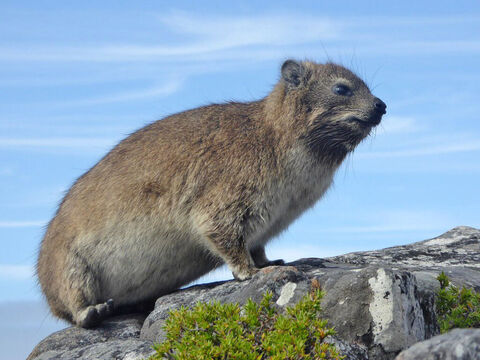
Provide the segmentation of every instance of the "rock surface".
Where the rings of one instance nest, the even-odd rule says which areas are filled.
[[[113,318],[94,330],[71,328],[60,331],[46,338],[34,350],[28,359],[142,359],[153,353],[151,345],[164,339],[162,327],[169,311],[184,306],[191,306],[200,301],[237,302],[243,304],[249,298],[259,301],[267,289],[274,294],[274,301],[281,308],[294,304],[310,290],[312,281],[319,282],[326,295],[323,300],[324,315],[336,329],[337,337],[330,339],[351,360],[374,359],[394,359],[399,352],[427,339],[439,333],[434,309],[435,295],[438,284],[436,277],[441,271],[445,271],[454,284],[470,286],[480,291],[480,230],[467,227],[457,227],[437,238],[412,244],[375,251],[353,253],[326,259],[304,259],[279,267],[265,268],[251,279],[243,282],[229,281],[193,286],[159,298],[153,311],[144,319],[140,314]],[[445,335],[455,344],[458,339],[457,332]],[[415,357],[405,357],[397,359],[412,359]]]
[[[456,285],[464,285],[480,291],[480,230],[465,226],[461,226],[453,229],[440,236],[433,239],[417,242],[409,245],[392,247],[381,250],[351,253],[345,255],[329,258],[330,261],[362,266],[378,265],[407,270],[415,275],[423,287],[433,290],[438,288],[438,283],[435,279],[439,272],[444,271],[449,277],[452,283]]]
[[[416,360],[420,359],[425,360],[476,360],[480,359],[480,329],[455,329],[447,333],[434,337],[428,340],[417,343],[408,349],[401,352],[394,360]]]
[[[114,359],[137,360],[147,358],[154,353],[151,342],[147,341],[143,341],[139,339],[140,330],[145,319],[145,315],[135,314],[114,317],[106,321],[98,328],[89,330],[76,327],[71,327],[54,333],[39,343],[32,352],[27,359],[45,360],[50,359]]]

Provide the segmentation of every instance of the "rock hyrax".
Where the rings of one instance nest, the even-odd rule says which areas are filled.
[[[288,60],[281,67],[281,78],[270,93],[261,100],[244,103],[234,102],[204,106],[170,116],[140,129],[122,141],[92,168],[76,181],[62,201],[43,238],[37,266],[39,281],[53,314],[83,327],[95,326],[115,308],[145,303],[175,290],[226,262],[237,280],[247,279],[264,266],[283,264],[282,260],[269,261],[265,255],[264,246],[321,197],[331,184],[335,172],[346,156],[380,121],[386,110],[386,104],[371,94],[366,84],[349,70],[333,63],[321,64]]]

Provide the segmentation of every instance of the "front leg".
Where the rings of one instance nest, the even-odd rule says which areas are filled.
[[[232,272],[235,279],[241,281],[251,278],[251,277],[260,270],[255,264],[250,253],[247,248],[243,238],[240,234],[237,234],[233,231],[221,231],[206,235],[206,239],[210,249],[213,253],[221,258],[227,265]]]
[[[237,239],[237,240],[232,241],[233,244],[218,247],[219,251],[219,255],[221,256],[232,272],[233,275],[236,280],[242,281],[246,280],[250,278],[259,271],[259,269],[254,262],[251,256],[242,240]]]
[[[264,246],[260,246],[253,248],[249,251],[256,267],[261,268],[269,266],[280,266],[285,264],[284,260],[280,259],[271,261],[266,257],[265,250]]]

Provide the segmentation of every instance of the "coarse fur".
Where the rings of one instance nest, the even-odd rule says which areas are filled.
[[[115,308],[149,302],[196,279],[225,262],[238,280],[248,279],[262,267],[274,264],[282,264],[281,260],[271,262],[265,257],[264,245],[322,197],[330,185],[336,170],[343,160],[380,120],[385,111],[385,104],[371,94],[365,83],[347,69],[331,63],[323,64],[288,60],[282,65],[282,77],[269,95],[259,101],[209,105],[173,115],[142,128],[122,141],[92,168],[77,180],[66,195],[49,225],[41,245],[37,268],[40,284],[54,315],[83,327],[95,326]],[[351,91],[346,94],[337,89],[340,85]]]

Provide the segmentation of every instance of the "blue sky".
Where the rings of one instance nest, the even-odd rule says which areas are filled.
[[[287,58],[340,62],[358,73],[388,105],[388,113],[375,135],[365,140],[339,170],[334,185],[322,201],[267,247],[270,257],[292,259],[308,256],[320,257],[407,243],[435,236],[457,225],[480,227],[480,118],[479,114],[480,72],[480,3],[473,1],[374,2],[360,1],[325,2],[313,1],[246,1],[239,3],[219,1],[199,2],[135,1],[70,2],[52,1],[2,1],[0,8],[0,205],[0,310],[27,303],[44,321],[33,330],[37,337],[63,325],[53,323],[40,303],[41,297],[32,273],[37,251],[45,226],[65,192],[74,180],[93,165],[123,137],[148,123],[172,113],[210,103],[232,100],[249,101],[265,96],[279,78],[279,66]],[[22,323],[13,313],[0,334],[3,343],[10,343],[5,332],[12,322]],[[206,278],[229,277],[228,271],[222,270]]]

